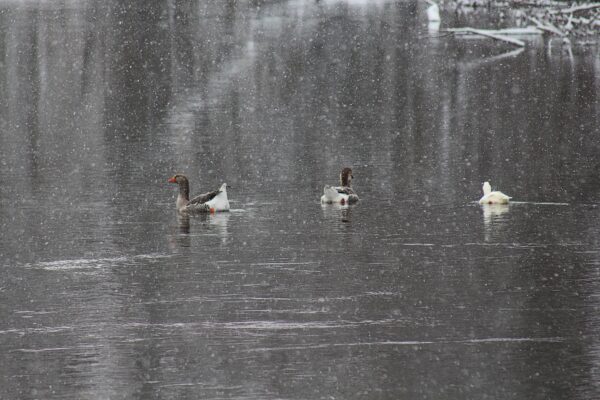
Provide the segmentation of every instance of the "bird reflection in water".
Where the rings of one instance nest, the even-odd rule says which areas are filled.
[[[222,213],[217,213],[209,216],[208,221],[209,226],[211,230],[216,230],[219,237],[220,237],[222,244],[226,244],[228,240],[229,236],[228,227],[229,219],[231,216],[231,212],[220,212]]]
[[[173,228],[173,233],[169,239],[169,247],[173,249],[184,247],[190,247],[192,238],[204,236],[216,236],[220,238],[222,244],[226,244],[229,238],[228,227],[228,223],[230,216],[230,212],[212,214],[206,213],[194,215],[182,214],[177,214],[177,226]],[[192,235],[191,233],[192,223],[196,227]]]
[[[171,233],[168,238],[168,247],[172,250],[183,248],[188,248],[191,246],[190,231],[190,219],[189,215],[186,215],[177,213],[177,226],[171,226]]]
[[[506,223],[505,214],[509,212],[510,208],[510,204],[483,204],[482,206],[484,226],[485,232],[485,241],[489,241],[495,234],[499,233],[502,228]]]
[[[189,234],[190,232],[190,219],[189,215],[182,214],[178,214],[177,218],[178,222],[179,232],[182,234]]]
[[[339,218],[341,222],[350,223],[352,219],[352,209],[357,205],[353,205],[327,204],[323,204],[322,202],[321,206],[325,217],[330,218]]]

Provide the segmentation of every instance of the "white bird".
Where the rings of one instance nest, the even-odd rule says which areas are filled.
[[[507,204],[512,197],[509,196],[499,191],[492,191],[489,182],[485,181],[483,185],[483,197],[479,201],[480,204]]]
[[[428,21],[431,22],[437,22],[441,21],[439,10],[439,6],[435,2],[431,1],[427,1],[428,5],[429,3],[430,5],[427,9],[427,13]]]
[[[343,205],[358,202],[359,198],[358,197],[351,187],[351,181],[353,177],[351,168],[344,167],[340,175],[340,186],[334,187],[327,185],[324,187],[324,191],[321,199],[321,203],[332,204],[336,203]]]
[[[186,176],[178,174],[172,177],[167,181],[170,183],[177,183],[179,187],[179,193],[176,202],[176,208],[181,213],[196,213],[209,212],[211,213],[225,211],[229,211],[230,208],[227,193],[227,184],[223,183],[219,189],[214,191],[205,193],[195,197],[190,200],[189,197],[189,182]]]

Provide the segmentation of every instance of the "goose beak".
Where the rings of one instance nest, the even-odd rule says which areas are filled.
[[[174,178],[176,177],[172,177],[168,179],[168,182],[171,183],[177,183],[176,179]]]

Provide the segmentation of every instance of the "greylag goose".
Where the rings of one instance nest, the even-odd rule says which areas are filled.
[[[324,192],[320,202],[330,204],[337,203],[342,205],[356,203],[359,199],[358,197],[351,187],[351,182],[353,178],[352,169],[347,167],[344,167],[340,175],[340,186],[334,187],[327,185],[324,188]]]
[[[485,181],[483,185],[483,197],[479,201],[480,204],[507,204],[512,197],[509,196],[499,191],[492,191],[489,182]]]
[[[227,195],[227,184],[223,183],[219,189],[199,195],[191,199],[189,197],[189,182],[186,176],[180,174],[176,174],[167,181],[170,183],[176,183],[179,187],[179,193],[176,202],[176,208],[181,213],[196,213],[209,212],[211,213],[225,211],[229,211],[230,207]]]

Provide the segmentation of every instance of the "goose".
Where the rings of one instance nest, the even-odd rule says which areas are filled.
[[[331,204],[336,203],[343,205],[348,204],[356,203],[359,199],[351,187],[351,182],[353,177],[352,168],[344,167],[340,175],[340,186],[334,187],[327,185],[324,188],[323,194],[321,198],[321,203]]]
[[[181,174],[177,174],[167,180],[170,183],[176,183],[179,187],[179,193],[176,202],[176,208],[179,213],[197,213],[208,212],[212,213],[216,212],[229,211],[230,207],[227,195],[227,184],[223,183],[219,189],[214,191],[202,194],[195,197],[190,200],[189,195],[189,182],[187,177]]]
[[[439,22],[441,21],[438,4],[431,0],[424,0],[430,5],[427,9],[427,13],[428,21],[431,22]]]
[[[483,197],[479,201],[480,204],[507,204],[512,197],[509,196],[499,191],[492,191],[489,182],[485,181],[483,185]]]

